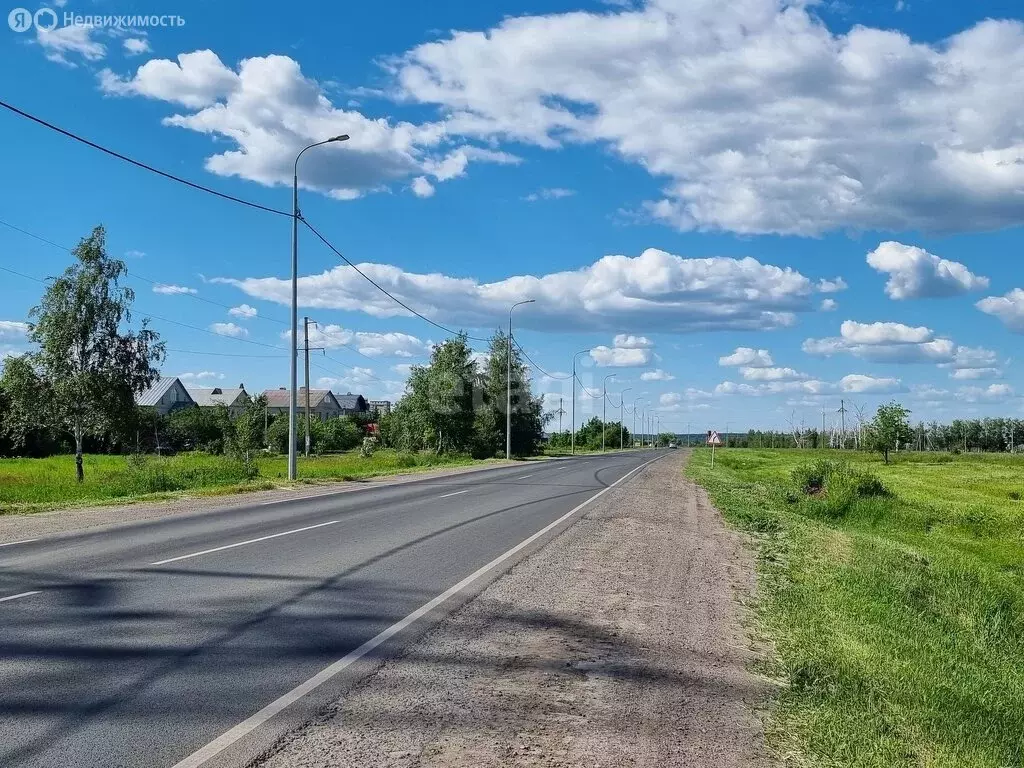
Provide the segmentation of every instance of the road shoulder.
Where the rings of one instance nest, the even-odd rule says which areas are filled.
[[[753,592],[753,563],[739,536],[727,529],[702,490],[682,476],[683,450],[651,465],[597,499],[574,525],[521,563],[334,704],[321,718],[289,736],[259,765],[265,768],[324,766],[453,766],[457,768],[506,765],[589,766],[657,765],[738,768],[769,766],[757,711],[770,694],[768,686],[750,673],[751,645],[742,625],[740,602]]]

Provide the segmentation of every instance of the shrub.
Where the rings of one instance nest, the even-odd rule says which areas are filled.
[[[892,495],[878,477],[873,474],[859,471],[846,462],[823,459],[812,463],[801,465],[794,469],[792,474],[793,480],[806,497],[812,497],[814,501],[812,511],[822,516],[833,519],[845,516],[854,504],[863,499],[880,498]]]

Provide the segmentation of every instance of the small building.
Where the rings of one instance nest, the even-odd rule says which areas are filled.
[[[309,405],[312,416],[322,421],[342,415],[343,410],[337,399],[330,390],[318,390],[310,389],[309,394]],[[289,411],[290,391],[283,387],[275,390],[267,390],[263,392],[267,402],[267,413],[272,416],[287,415]],[[297,404],[300,414],[304,414],[306,405],[306,389],[303,387],[298,390]]]
[[[343,395],[335,395],[336,399],[342,410],[342,415],[349,415],[366,413],[370,410],[370,406],[368,402],[362,395],[354,394],[349,392]]]
[[[251,400],[242,383],[236,388],[201,388],[187,387],[188,393],[200,408],[212,408],[223,406],[227,408],[231,417],[235,418],[242,414]]]
[[[196,403],[180,380],[176,377],[160,377],[151,387],[135,396],[136,406],[147,408],[152,408],[155,413],[162,416],[183,408],[196,407]]]
[[[392,402],[385,400],[372,400],[368,402],[370,412],[374,412],[377,416],[390,414],[392,407]]]

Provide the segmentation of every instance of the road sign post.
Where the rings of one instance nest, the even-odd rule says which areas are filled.
[[[713,430],[709,430],[707,433],[707,437],[706,444],[712,447],[711,462],[711,468],[714,469],[715,449],[716,447],[721,445],[722,443],[719,433]]]

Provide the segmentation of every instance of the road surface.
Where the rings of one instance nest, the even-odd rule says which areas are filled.
[[[384,658],[546,539],[542,537],[453,592],[456,586],[659,454],[650,450],[536,463],[306,499],[268,503],[17,543],[0,542],[0,766],[150,767],[243,765]],[[414,614],[447,591],[450,600]],[[392,638],[378,635],[400,629]]]

